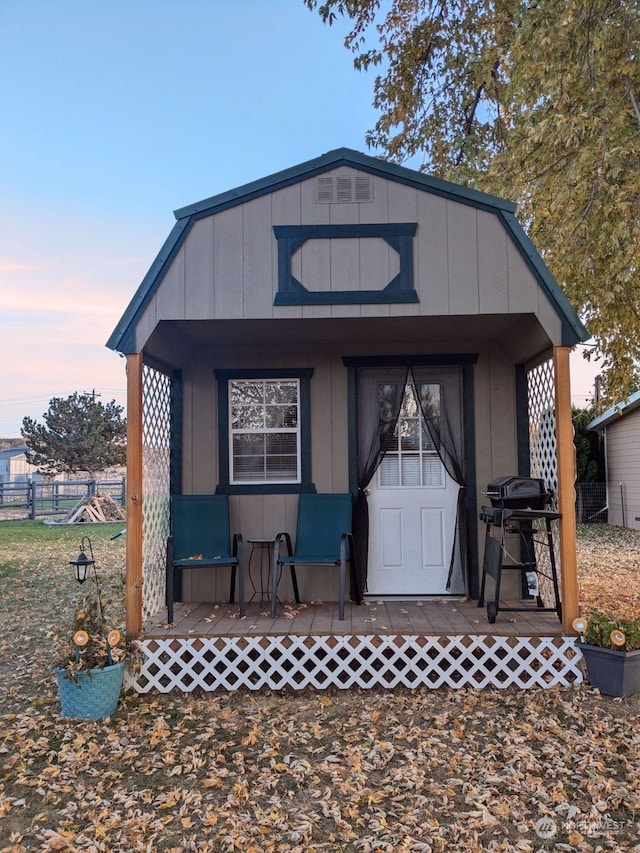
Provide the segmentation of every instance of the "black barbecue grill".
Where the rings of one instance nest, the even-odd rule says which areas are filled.
[[[529,478],[510,475],[498,477],[488,484],[485,494],[489,497],[492,506],[499,508],[543,510],[550,504],[551,496],[544,480],[539,478]]]
[[[499,607],[501,576],[503,568],[519,570],[529,581],[534,581],[532,588],[538,610],[556,612],[561,619],[561,608],[553,543],[551,521],[560,518],[560,514],[548,509],[552,496],[543,479],[509,475],[495,478],[488,486],[485,493],[490,500],[492,507],[483,507],[479,519],[486,524],[485,548],[479,608],[484,605],[485,585],[487,575],[495,581],[494,599],[486,604],[489,623],[494,623],[499,610],[528,610],[532,607]],[[520,541],[520,560],[502,565],[505,553],[505,537],[506,533],[515,534]],[[540,594],[538,577],[546,577],[553,583],[553,606],[545,607]],[[550,575],[541,571],[537,563],[535,552],[535,543],[548,547]],[[538,519],[544,521],[542,530],[537,530]]]

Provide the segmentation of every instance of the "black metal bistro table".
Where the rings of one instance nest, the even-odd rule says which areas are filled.
[[[261,602],[269,600],[270,592],[270,582],[271,572],[273,568],[272,563],[273,548],[275,540],[272,538],[258,538],[247,540],[251,547],[248,564],[249,579],[252,586],[253,592],[249,601],[252,601],[259,593]],[[259,574],[259,578],[254,579],[252,572],[254,557],[254,551],[258,550],[259,562],[256,556],[257,567]]]

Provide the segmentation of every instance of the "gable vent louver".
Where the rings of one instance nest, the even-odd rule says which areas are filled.
[[[372,200],[372,182],[370,176],[356,176],[354,179],[354,197],[356,202],[367,202]]]
[[[339,176],[333,177],[323,176],[318,178],[317,185],[317,203],[360,203],[373,201],[373,188],[371,176],[366,175],[353,176]]]
[[[345,203],[353,201],[353,192],[352,181],[350,177],[336,177],[336,202]]]
[[[319,177],[317,184],[317,199],[318,203],[329,203],[333,202],[333,196],[334,190],[332,177]]]

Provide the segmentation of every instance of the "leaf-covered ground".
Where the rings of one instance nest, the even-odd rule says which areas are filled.
[[[579,529],[578,546],[578,572],[583,610],[583,615],[587,616],[594,608],[622,615],[640,617],[640,532],[633,530],[603,525],[581,525]]]
[[[0,851],[123,851],[399,851],[640,851],[640,699],[609,700],[587,686],[560,691],[466,690],[371,691],[147,696],[126,695],[114,717],[97,723],[61,719],[52,669],[52,641],[79,596],[67,561],[77,553],[78,531],[46,530],[35,523],[4,523],[0,533]],[[637,609],[640,534],[606,527],[580,528],[579,561],[584,610],[626,602]],[[91,533],[99,571],[116,595],[124,561],[124,539],[110,541],[107,528]]]

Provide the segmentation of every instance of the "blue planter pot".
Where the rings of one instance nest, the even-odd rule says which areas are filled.
[[[586,663],[589,682],[603,694],[616,697],[626,697],[640,692],[640,650],[630,651],[622,651],[604,648],[578,642],[577,646],[583,654]]]
[[[100,669],[94,669],[76,674],[76,680],[72,679],[64,668],[55,668],[61,706],[61,716],[75,718],[95,720],[110,716],[116,712],[124,675],[125,661]]]

